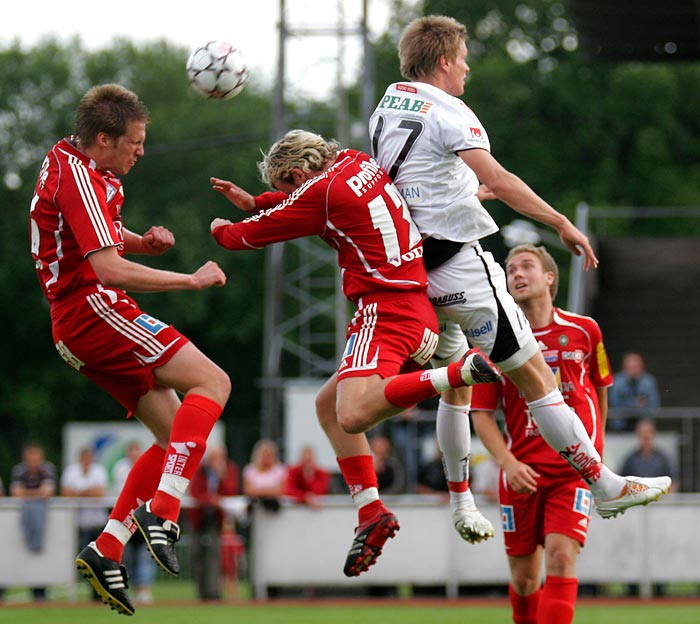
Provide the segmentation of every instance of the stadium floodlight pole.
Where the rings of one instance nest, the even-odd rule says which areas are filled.
[[[375,73],[373,48],[370,42],[369,37],[368,14],[369,0],[363,0],[363,8],[361,28],[363,47],[363,54],[364,76],[360,76],[361,88],[361,117],[365,120],[369,119],[376,105],[375,98]],[[369,133],[365,131],[362,148],[366,153],[370,153],[370,146]]]
[[[277,329],[281,319],[284,258],[284,243],[277,243],[267,247],[265,253],[265,298],[263,340],[263,357],[261,409],[261,436],[278,441],[281,434],[280,409],[281,404],[280,369],[282,345],[281,338]],[[285,90],[285,52],[288,33],[286,23],[285,0],[279,0],[279,27],[277,75],[273,105],[272,134],[272,143],[282,137],[287,130],[287,122],[284,98]]]
[[[584,270],[584,257],[583,254],[579,256],[573,255],[570,267],[569,289],[568,294],[567,309],[578,314],[585,314],[586,278]],[[589,206],[584,202],[580,202],[576,207],[575,226],[590,238],[589,231]]]

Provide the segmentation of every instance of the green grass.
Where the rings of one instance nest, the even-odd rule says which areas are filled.
[[[101,605],[51,606],[34,607],[29,605],[0,609],[0,621],[15,624],[121,624],[142,622],[150,624],[301,624],[461,624],[468,621],[480,624],[511,624],[510,609],[505,606],[484,607],[471,606],[465,601],[458,605],[433,603],[429,606],[404,605],[398,600],[382,602],[379,606],[366,606],[365,602],[354,605],[346,600],[333,606],[326,603],[320,605],[272,604],[251,605],[247,604],[162,606],[139,606],[133,618],[120,616]],[[697,624],[700,618],[700,607],[688,605],[653,605],[647,603],[638,605],[610,606],[579,605],[574,624],[654,624],[671,621],[675,624]]]
[[[0,624],[139,624],[324,624],[483,624],[513,624],[506,599],[495,599],[491,607],[482,600],[461,600],[457,602],[436,598],[410,600],[410,589],[399,592],[400,598],[371,600],[361,597],[351,597],[336,601],[320,597],[316,603],[294,599],[256,603],[250,600],[251,592],[248,583],[241,583],[236,601],[223,604],[197,604],[192,581],[172,580],[158,580],[154,588],[155,605],[137,605],[135,615],[129,618],[117,614],[103,605],[90,602],[88,585],[78,583],[78,602],[69,604],[65,588],[51,588],[48,601],[42,605],[33,605],[27,589],[8,590],[0,614]],[[700,604],[674,604],[673,600],[616,602],[609,599],[584,598],[577,607],[574,624],[656,624],[669,621],[675,624],[698,624],[700,620]],[[697,585],[690,588],[673,588],[676,596],[697,596]],[[608,596],[622,594],[611,591]]]

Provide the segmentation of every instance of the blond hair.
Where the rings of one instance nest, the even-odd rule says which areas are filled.
[[[438,66],[442,55],[451,60],[456,58],[461,43],[466,42],[467,32],[466,27],[453,18],[445,16],[429,15],[414,20],[408,24],[402,33],[398,47],[401,74],[408,80],[414,81],[431,76]]]
[[[558,291],[559,279],[559,271],[557,263],[545,247],[526,243],[512,248],[507,255],[505,262],[506,267],[513,257],[521,253],[529,253],[538,258],[544,271],[550,272],[555,276],[549,287],[550,293],[553,301],[555,299]]]
[[[274,186],[275,182],[293,183],[292,170],[298,168],[306,173],[322,171],[329,163],[336,159],[339,149],[339,144],[333,140],[327,141],[319,135],[299,129],[290,131],[271,146],[268,152],[263,155],[263,160],[257,164],[262,180],[267,184]]]

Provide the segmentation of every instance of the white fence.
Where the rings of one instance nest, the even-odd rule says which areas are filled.
[[[300,587],[307,586],[347,588],[376,585],[445,585],[447,596],[456,597],[460,585],[508,583],[508,567],[502,544],[499,509],[495,506],[485,506],[481,509],[494,523],[497,537],[482,544],[470,545],[460,539],[452,527],[450,509],[433,496],[406,495],[383,498],[400,519],[401,531],[385,547],[380,561],[365,574],[348,580],[342,572],[345,556],[350,545],[356,520],[355,508],[347,496],[326,496],[323,508],[317,510],[302,506],[284,506],[278,514],[256,510],[252,523],[252,537],[249,550],[252,581],[256,598],[265,598],[269,587]],[[697,528],[700,524],[700,495],[675,494],[645,508],[634,508],[615,520],[604,520],[593,514],[588,543],[579,558],[578,573],[581,583],[637,582],[647,595],[653,583],[682,582],[700,583],[700,542],[697,538]],[[75,521],[78,504],[85,504],[84,500],[57,498],[51,500],[45,545],[42,554],[32,554],[26,549],[20,526],[20,501],[10,498],[0,499],[0,587],[66,585],[69,596],[75,598],[77,578],[73,560],[78,550]],[[235,497],[226,501],[231,512],[240,513],[245,499]]]

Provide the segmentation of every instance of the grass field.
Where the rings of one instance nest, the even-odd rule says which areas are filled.
[[[118,615],[103,606],[86,604],[36,607],[29,605],[0,608],[0,623],[25,624],[115,624],[138,621],[150,624],[401,624],[463,624],[467,622],[482,624],[512,624],[508,606],[502,601],[498,601],[498,606],[483,606],[483,600],[474,605],[467,601],[452,602],[431,600],[429,604],[421,605],[419,601],[383,600],[373,606],[364,601],[354,604],[346,600],[334,604],[326,600],[317,605],[307,602],[293,604],[289,602],[252,605],[248,603],[213,605],[195,605],[190,602],[179,605],[137,607],[137,613],[131,618]],[[662,621],[676,624],[697,624],[700,620],[700,604],[677,604],[672,601],[626,604],[580,604],[577,609],[575,624],[657,624]]]
[[[512,624],[507,598],[463,598],[455,601],[436,597],[412,598],[410,592],[402,592],[402,597],[371,599],[366,597],[299,599],[276,599],[260,603],[251,600],[251,587],[243,581],[237,589],[229,587],[229,595],[239,599],[220,604],[203,604],[196,601],[193,582],[167,579],[157,581],[154,587],[155,604],[147,606],[137,605],[134,617],[122,616],[102,605],[90,603],[88,584],[79,582],[77,602],[68,602],[65,589],[52,588],[47,602],[41,605],[32,604],[27,590],[10,590],[0,611],[0,624],[138,624],[321,624]],[[677,624],[700,624],[700,599],[697,595],[697,587],[674,587],[676,597],[653,600],[640,600],[607,596],[598,598],[588,597],[581,598],[577,607],[574,624],[657,624],[662,621]]]
[[[507,606],[472,606],[467,603],[421,606],[384,603],[378,606],[354,605],[344,602],[336,605],[326,603],[317,606],[310,604],[219,605],[148,606],[138,608],[133,618],[126,618],[99,606],[87,606],[33,607],[29,606],[7,607],[0,610],[0,622],[19,624],[75,624],[85,622],[92,624],[113,624],[121,622],[147,622],[153,624],[201,623],[206,624],[392,624],[463,624],[467,622],[482,624],[508,624],[512,622]],[[579,605],[574,624],[656,624],[661,621],[676,624],[697,624],[700,620],[700,605]]]

